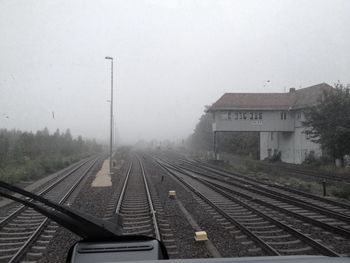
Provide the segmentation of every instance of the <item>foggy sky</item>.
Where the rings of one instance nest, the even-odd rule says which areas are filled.
[[[109,129],[110,63],[104,56],[113,56],[115,60],[115,109],[117,126],[122,140],[128,142],[144,139],[185,139],[193,130],[206,105],[213,104],[224,92],[283,92],[291,87],[300,88],[324,82],[332,85],[339,81],[345,84],[350,83],[350,1],[296,1],[271,1],[191,0],[114,1],[0,0],[0,128],[28,130],[36,131],[47,126],[52,133],[57,127],[62,131],[70,127],[72,134],[107,141]]]

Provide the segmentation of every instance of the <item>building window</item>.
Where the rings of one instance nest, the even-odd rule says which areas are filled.
[[[220,119],[223,120],[227,120],[228,118],[228,112],[222,112],[220,115]]]
[[[232,113],[230,112],[228,112],[228,120],[231,120],[232,119],[232,115],[231,117]]]
[[[297,114],[297,119],[299,119],[299,121],[302,117],[302,112],[300,110]]]
[[[275,140],[274,139],[274,132],[271,132],[271,141]]]
[[[281,120],[286,120],[286,116],[287,116],[286,112],[281,112]]]

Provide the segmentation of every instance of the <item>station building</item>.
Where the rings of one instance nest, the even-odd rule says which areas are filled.
[[[299,164],[303,162],[306,156],[312,151],[317,156],[321,156],[322,152],[319,144],[312,142],[305,132],[302,122],[305,121],[304,110],[308,107],[315,105],[326,89],[332,89],[331,86],[325,83],[320,84],[296,90],[292,88],[286,93],[226,93],[207,110],[213,114],[213,125],[214,137],[221,132],[250,131],[255,131],[260,133],[260,159],[262,160],[273,155],[274,153],[281,152],[281,159],[283,162]]]

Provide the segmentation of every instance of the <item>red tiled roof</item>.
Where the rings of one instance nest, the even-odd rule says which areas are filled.
[[[226,93],[217,101],[210,107],[208,111],[226,110],[235,109],[245,109],[249,110],[253,109],[266,110],[288,110],[300,108],[304,108],[315,104],[325,89],[331,89],[332,87],[325,83],[320,84],[316,85],[290,92],[286,93]]]

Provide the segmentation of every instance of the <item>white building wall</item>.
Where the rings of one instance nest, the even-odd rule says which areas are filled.
[[[279,151],[281,152],[281,159],[283,162],[299,164],[303,162],[308,154],[313,150],[316,156],[321,156],[322,154],[319,144],[314,143],[310,140],[309,140],[304,132],[305,129],[302,124],[305,119],[304,115],[302,111],[286,111],[286,119],[282,120],[281,117],[281,111],[260,111],[249,110],[245,111],[226,111],[216,112],[214,116],[213,131],[260,131],[260,159],[263,160],[268,157]],[[262,118],[255,119],[255,113],[261,113]],[[239,118],[236,116],[247,116]],[[254,115],[253,119],[249,118]]]
[[[295,163],[299,164],[303,162],[308,154],[312,151],[313,151],[316,157],[320,157],[322,155],[322,151],[320,145],[311,141],[310,139],[307,139],[307,135],[304,133],[305,129],[305,128],[300,127],[295,129]]]
[[[295,132],[260,132],[260,159],[263,160],[269,156],[269,151],[271,156],[275,151],[281,151],[281,159],[283,162],[299,164],[303,162],[308,154],[312,151],[314,151],[316,157],[322,156],[322,152],[319,144],[317,144],[308,139],[304,132],[305,128],[296,128]]]
[[[295,163],[295,154],[294,156],[295,148],[295,133],[293,132],[279,132],[278,134],[279,146],[278,151],[281,151],[281,160],[284,162],[291,163]]]
[[[234,111],[221,111],[215,112],[214,117],[214,123],[213,127],[214,131],[290,131],[294,131],[294,126],[295,126],[293,113],[289,111],[282,111],[264,110],[266,111],[250,110],[252,111],[246,110],[238,111],[232,110]],[[287,118],[283,120],[281,118],[281,112],[284,112]]]
[[[273,155],[275,151],[277,151],[279,147],[277,132],[260,132],[260,159],[263,160]]]
[[[268,140],[269,132],[260,132],[260,160],[263,160],[267,158],[268,156],[268,150],[267,152],[268,146]]]

